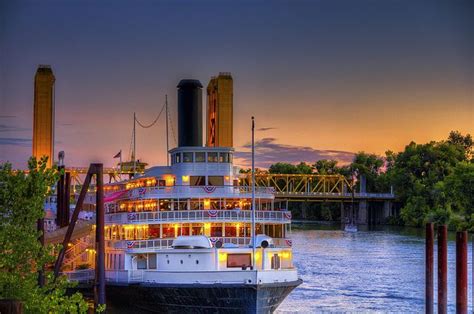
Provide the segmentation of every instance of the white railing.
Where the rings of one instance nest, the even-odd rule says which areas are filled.
[[[129,270],[128,273],[129,277],[128,278],[128,282],[142,282],[143,280],[144,275],[144,271],[142,270]]]
[[[244,210],[236,209],[234,210],[195,210],[173,211],[145,212],[120,213],[110,214],[106,214],[105,221],[110,224],[116,223],[119,224],[145,224],[157,222],[165,222],[169,223],[178,222],[227,222],[251,222],[252,214],[251,210]],[[256,211],[256,221],[264,223],[267,222],[291,223],[291,212],[286,210],[282,211]]]
[[[109,245],[116,249],[147,249],[151,248],[156,249],[164,249],[171,248],[174,238],[168,238],[166,239],[141,240],[133,240],[113,241],[109,241]]]
[[[92,280],[95,278],[95,270],[93,269],[87,269],[83,270],[78,270],[69,272],[65,272],[62,274],[66,275],[68,280],[71,281],[77,281],[82,282]]]
[[[151,249],[155,250],[166,249],[171,248],[174,238],[168,238],[166,239],[140,240],[114,241],[110,241],[110,245],[117,249]],[[211,242],[215,243],[220,240],[223,244],[230,243],[237,245],[240,247],[246,247],[250,244],[251,238],[249,237],[211,237]],[[292,243],[290,239],[282,238],[272,238],[275,247],[291,247]]]
[[[128,190],[128,192],[114,199],[113,201],[125,199],[159,198],[211,198],[220,197],[233,198],[250,197],[251,191],[251,187],[247,186],[190,186],[183,185],[179,186],[166,186],[144,187],[139,187]],[[272,198],[275,192],[274,187],[256,187],[256,198]]]

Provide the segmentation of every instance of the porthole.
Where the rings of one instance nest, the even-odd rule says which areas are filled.
[[[196,260],[196,264],[199,264],[199,260]]]
[[[167,260],[167,264],[171,263],[169,262],[171,261]]]
[[[183,260],[180,260],[180,263],[183,264]]]

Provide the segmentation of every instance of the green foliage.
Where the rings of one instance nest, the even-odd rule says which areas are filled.
[[[337,165],[339,161],[333,160],[322,159],[315,162],[313,166],[317,173],[321,175],[328,175],[337,174],[339,173],[339,169]]]
[[[458,131],[451,131],[448,138],[448,142],[452,144],[457,145],[463,148],[464,148],[466,160],[472,159],[473,155],[472,153],[473,149],[473,140],[470,134],[468,134],[464,136]]]
[[[270,166],[268,170],[269,173],[276,174],[309,174],[313,173],[313,168],[312,166],[305,163],[306,162],[301,162],[297,165],[295,165],[288,163],[279,162]]]
[[[474,163],[461,162],[456,165],[451,173],[444,181],[443,190],[447,203],[457,212],[464,216],[471,226],[474,225],[474,220],[471,218],[474,214]]]
[[[55,257],[50,254],[54,249],[50,246],[43,248],[38,241],[40,235],[37,231],[37,220],[44,217],[44,200],[50,193],[50,187],[54,185],[58,178],[57,169],[46,169],[47,158],[43,158],[38,162],[32,157],[28,163],[28,172],[12,170],[11,163],[0,164],[0,227],[0,299],[14,299],[22,301],[28,313],[81,313],[87,311],[87,305],[81,294],[77,293],[66,297],[66,289],[73,286],[61,277],[54,281],[51,271],[45,271],[46,285],[40,288],[38,284],[38,273],[43,265],[52,263]]]
[[[472,139],[469,133],[465,136],[454,130],[449,136],[447,141],[433,142],[422,144],[410,143],[403,152],[389,155],[392,160],[386,174],[395,188],[395,192],[403,206],[401,216],[406,224],[418,226],[427,221],[449,224],[450,229],[456,230],[473,228],[474,224],[473,214],[474,198],[474,164],[468,162],[472,151]]]
[[[368,154],[364,152],[360,152],[355,155],[353,162],[349,167],[357,174],[359,181],[361,176],[365,176],[366,180],[366,188],[367,192],[380,192],[376,190],[377,183],[377,179],[381,171],[381,168],[384,164],[384,160],[380,157],[374,154]]]
[[[404,151],[395,155],[393,165],[387,170],[387,176],[394,187],[396,195],[403,204],[402,215],[404,222],[410,225],[420,226],[425,221],[429,219],[440,220],[446,220],[452,219],[456,216],[450,215],[452,198],[448,196],[444,180],[451,174],[458,164],[466,160],[464,147],[449,141],[433,142],[423,144],[417,144],[413,142],[406,146]]]
[[[269,167],[269,173],[276,174],[296,174],[296,166],[292,164],[280,162],[273,164]]]

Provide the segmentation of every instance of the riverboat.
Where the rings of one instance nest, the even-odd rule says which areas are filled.
[[[105,255],[107,299],[115,307],[124,307],[155,312],[225,312],[272,313],[288,294],[302,282],[293,264],[290,234],[291,213],[285,208],[286,202],[275,201],[274,190],[270,188],[256,188],[254,194],[255,211],[252,212],[252,188],[247,186],[240,186],[238,170],[232,165],[234,149],[222,147],[178,147],[170,151],[171,165],[150,168],[142,176],[105,186],[105,228],[106,250]],[[91,270],[68,272],[69,279],[81,281],[81,276],[93,275]]]

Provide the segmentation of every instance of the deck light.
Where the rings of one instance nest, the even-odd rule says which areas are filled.
[[[182,182],[184,183],[188,183],[190,178],[189,176],[185,175],[183,176],[182,177]]]
[[[260,252],[256,252],[255,254],[255,258],[257,261],[260,260],[261,256],[261,253]]]

